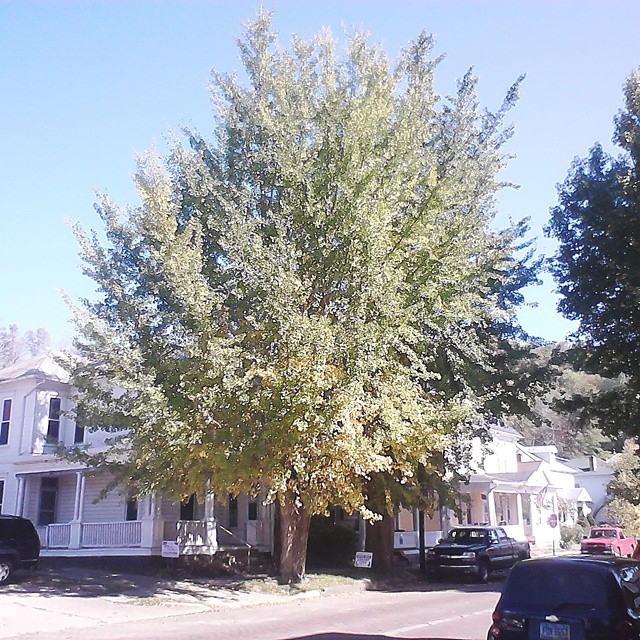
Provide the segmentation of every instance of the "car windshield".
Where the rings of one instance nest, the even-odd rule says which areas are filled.
[[[506,582],[501,602],[502,606],[508,608],[517,605],[536,608],[539,606],[553,612],[557,609],[565,609],[572,606],[601,608],[613,602],[612,595],[617,587],[616,580],[608,567],[583,564],[578,561],[567,564],[553,562],[539,563],[527,563],[516,565],[512,570]]]
[[[449,534],[447,540],[451,542],[460,543],[468,543],[481,542],[485,540],[487,535],[487,531],[482,529],[454,529]]]
[[[591,538],[613,538],[617,537],[615,530],[611,529],[599,529],[591,531]]]

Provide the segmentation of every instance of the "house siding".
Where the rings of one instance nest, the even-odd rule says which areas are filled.
[[[64,475],[58,476],[58,489],[56,507],[56,513],[55,522],[62,523],[66,523],[72,521],[74,517],[76,485],[76,476],[75,475]]]
[[[110,491],[106,496],[100,497],[101,492],[105,489],[110,479],[107,475],[86,477],[83,521],[89,523],[120,522],[125,521],[126,511],[126,501],[121,493],[117,490]]]

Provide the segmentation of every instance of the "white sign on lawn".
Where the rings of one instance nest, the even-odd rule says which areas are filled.
[[[354,566],[362,568],[371,568],[372,562],[373,553],[367,552],[356,552]]]
[[[162,541],[161,555],[162,557],[173,558],[179,558],[179,546],[177,542],[173,541]]]

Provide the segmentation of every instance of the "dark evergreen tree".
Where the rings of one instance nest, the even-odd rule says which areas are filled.
[[[579,347],[575,354],[575,361],[589,372],[615,379],[617,383],[614,387],[591,398],[584,406],[584,418],[598,420],[613,433],[622,430],[636,435],[640,428],[640,134],[640,74],[636,72],[629,77],[624,89],[626,106],[615,119],[614,141],[623,151],[616,159],[604,152],[600,145],[594,145],[588,158],[575,161],[566,180],[559,188],[559,203],[553,210],[547,233],[559,240],[559,248],[551,264],[562,297],[558,308],[567,318],[580,321],[576,335]]]

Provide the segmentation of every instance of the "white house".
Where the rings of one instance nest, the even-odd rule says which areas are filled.
[[[67,373],[50,356],[38,356],[0,370],[0,513],[26,516],[34,522],[41,537],[43,556],[160,556],[163,540],[178,542],[181,554],[213,554],[223,545],[236,546],[250,545],[261,550],[272,550],[272,515],[270,507],[245,497],[217,499],[211,494],[198,502],[194,496],[184,504],[153,493],[138,500],[127,493],[127,486],[103,495],[110,478],[54,454],[59,446],[90,448],[93,452],[105,448],[106,431],[86,432],[69,417],[71,390]]]
[[[69,416],[71,391],[67,374],[51,356],[39,356],[0,370],[0,513],[23,515],[35,523],[41,538],[44,556],[160,556],[163,541],[177,541],[181,554],[214,554],[223,546],[251,546],[261,551],[273,550],[273,506],[245,496],[217,498],[210,494],[199,501],[194,496],[184,504],[155,493],[138,500],[123,487],[104,495],[110,477],[66,460],[55,453],[59,446],[88,448],[95,452],[105,448],[106,431],[84,432]],[[493,438],[488,450],[476,443],[474,468],[460,498],[461,520],[450,510],[443,510],[427,521],[425,541],[431,546],[455,524],[485,523],[503,526],[512,536],[544,547],[559,539],[559,528],[549,526],[549,516],[556,513],[560,523],[573,524],[580,512],[587,513],[592,499],[583,472],[558,460],[556,446],[526,447],[519,444],[520,434],[507,427],[496,424],[489,429]],[[397,517],[396,547],[417,546],[417,513],[401,509]]]
[[[468,483],[462,488],[459,505],[462,516],[458,518],[454,510],[444,509],[426,522],[425,543],[430,547],[454,526],[462,524],[488,524],[492,526],[503,526],[511,537],[529,542],[540,547],[547,547],[560,540],[560,525],[574,524],[581,513],[589,513],[592,499],[587,490],[576,485],[576,470],[558,460],[556,445],[527,447],[520,444],[521,435],[509,427],[496,424],[488,428],[493,439],[484,449],[478,439],[475,444],[473,468]],[[396,547],[417,546],[415,515],[405,511],[399,514],[397,526],[405,531],[396,533]],[[557,526],[551,526],[553,513],[557,519]]]
[[[566,464],[575,470],[576,486],[585,488],[591,496],[593,502],[591,506],[592,513],[597,523],[606,521],[607,512],[605,506],[608,499],[607,485],[614,478],[615,470],[614,464],[605,461],[595,456],[591,455],[572,459],[567,461]]]

